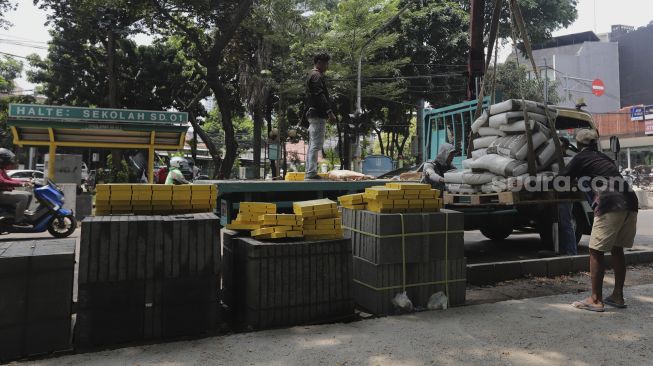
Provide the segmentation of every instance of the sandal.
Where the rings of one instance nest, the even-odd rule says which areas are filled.
[[[589,304],[583,301],[576,301],[571,304],[571,305],[576,308],[578,309],[590,311],[595,312],[604,312],[605,310],[603,306],[600,307]]]
[[[609,297],[607,297],[603,299],[604,304],[617,308],[622,309],[628,308],[626,304],[621,304],[617,303]]]

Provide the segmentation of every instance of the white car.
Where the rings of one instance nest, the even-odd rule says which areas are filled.
[[[6,172],[8,176],[13,179],[25,180],[29,180],[33,178],[39,179],[43,179],[45,174],[41,171],[35,170],[10,170]]]

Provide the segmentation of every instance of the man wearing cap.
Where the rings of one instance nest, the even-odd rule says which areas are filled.
[[[632,247],[636,231],[638,204],[637,197],[620,174],[613,160],[606,155],[598,151],[597,143],[598,137],[595,131],[586,129],[577,131],[576,138],[577,144],[580,151],[570,162],[559,175],[579,180],[579,189],[590,190],[591,203],[594,210],[594,221],[589,245],[592,292],[590,297],[572,304],[575,308],[591,311],[604,312],[604,304],[619,308],[626,308],[623,293],[626,271],[624,253],[623,249]],[[602,292],[605,269],[604,256],[606,252],[611,253],[615,279],[614,289],[610,296],[603,298]]]

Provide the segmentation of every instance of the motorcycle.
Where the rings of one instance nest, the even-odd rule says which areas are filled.
[[[12,207],[0,206],[0,234],[21,233],[41,233],[47,231],[53,236],[57,238],[64,238],[69,236],[77,229],[77,223],[72,211],[67,209],[63,208],[64,200],[64,195],[62,190],[52,181],[46,178],[42,184],[34,183],[33,195],[39,204],[37,208],[34,212],[26,211],[25,216],[25,220],[33,227],[14,227],[14,217],[15,209]]]

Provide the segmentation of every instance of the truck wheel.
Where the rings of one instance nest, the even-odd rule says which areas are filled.
[[[505,239],[511,234],[513,230],[513,226],[503,225],[497,225],[492,227],[487,226],[480,229],[481,233],[486,237],[491,240],[496,241],[500,241]]]

